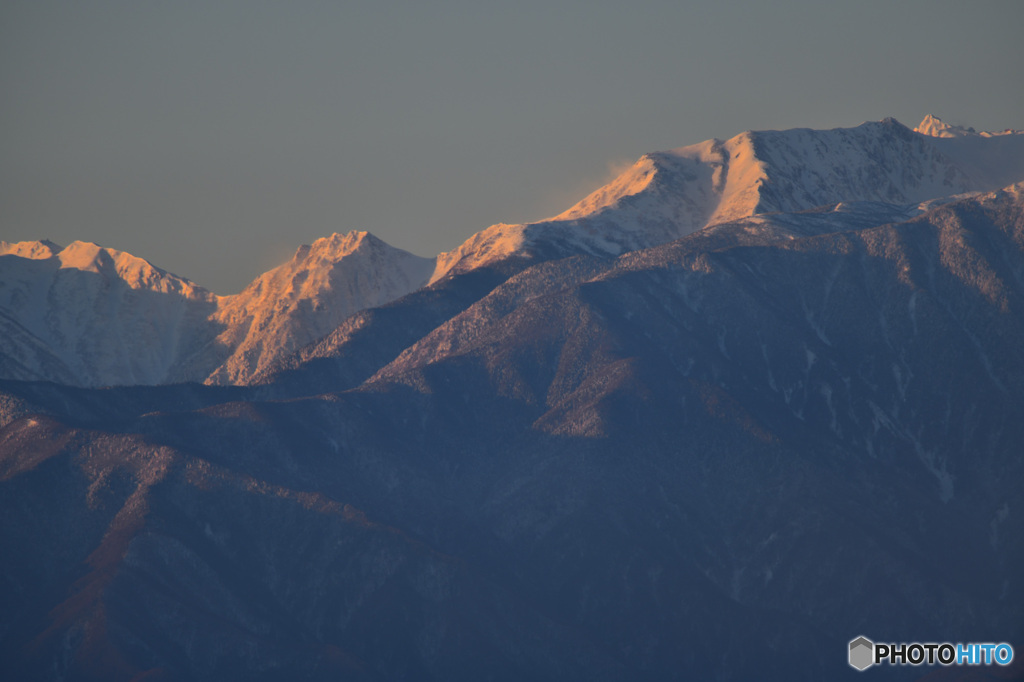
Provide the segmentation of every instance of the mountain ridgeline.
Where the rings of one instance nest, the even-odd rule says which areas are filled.
[[[488,227],[451,252],[421,259],[359,232],[318,240],[235,296],[222,297],[127,254],[79,242],[63,248],[48,242],[0,244],[0,542],[0,672],[13,679],[277,680],[723,680],[920,679],[929,667],[881,666],[861,674],[847,664],[847,643],[860,635],[882,642],[1009,642],[1024,651],[1024,164],[1024,133],[976,133],[929,117],[914,131],[891,119],[850,129],[755,132],[645,156],[614,181],[548,221]]]

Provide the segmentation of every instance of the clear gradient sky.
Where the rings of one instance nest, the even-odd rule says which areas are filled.
[[[1024,128],[1024,2],[1017,0],[694,2],[557,2],[359,2],[234,0],[102,1],[6,0],[0,4],[0,240],[50,239],[65,244],[79,238],[131,252],[222,294],[235,293],[258,274],[288,257],[298,245],[335,232],[363,229],[421,256],[448,250],[490,223],[534,221],[560,212],[607,179],[612,169],[650,151],[677,147],[752,129],[848,126],[892,116],[912,127],[927,113],[979,129]]]

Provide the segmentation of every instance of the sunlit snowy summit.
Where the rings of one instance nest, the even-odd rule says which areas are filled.
[[[892,118],[844,129],[745,132],[734,137],[642,155],[627,171],[555,217],[535,223],[489,226],[452,251],[424,259],[388,245],[364,231],[331,236],[299,249],[290,261],[262,275],[236,296],[219,296],[129,254],[79,241],[63,248],[49,242],[0,243],[0,378],[47,380],[81,386],[156,384],[190,381],[242,385],[281,360],[330,333],[354,312],[388,303],[445,277],[504,262],[529,263],[577,254],[610,257],[663,244],[705,228],[755,216],[793,215],[822,207],[833,207],[832,229],[892,221],[950,197],[1001,188],[1024,179],[1024,133],[1012,130],[990,133],[949,125],[929,114],[913,131]],[[809,219],[770,219],[775,228]]]
[[[47,241],[0,244],[0,370],[5,378],[28,380],[41,379],[82,386],[157,384],[196,381],[227,383],[241,381],[280,355],[290,353],[326,334],[354,312],[398,298],[425,284],[434,266],[433,259],[418,257],[390,246],[364,231],[336,234],[300,247],[289,261],[259,277],[236,296],[218,296],[189,281],[155,267],[140,257],[78,241],[64,248]]]
[[[800,211],[842,202],[880,202],[893,205],[909,205],[968,192],[993,190],[1024,178],[1024,133],[1015,132],[951,135],[953,128],[929,115],[914,132],[892,118],[847,129],[745,132],[725,141],[714,139],[695,145],[644,155],[624,173],[557,216],[541,222],[517,225],[495,225],[477,234],[454,251],[439,255],[435,279],[453,269],[473,267],[518,253],[534,251],[586,252],[596,255],[615,255],[660,244],[715,224],[763,213]]]

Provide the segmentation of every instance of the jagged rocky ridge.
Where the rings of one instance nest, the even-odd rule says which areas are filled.
[[[92,390],[32,382],[3,382],[0,476],[2,520],[0,655],[6,673],[30,679],[282,679],[842,679],[859,675],[845,664],[845,643],[861,633],[880,641],[1021,641],[1024,475],[1020,414],[1024,401],[1024,197],[1020,186],[921,204],[850,200],[805,211],[751,215],[620,256],[519,254],[447,274],[432,286],[355,316],[248,387],[181,386]],[[884,679],[916,679],[927,670],[883,667],[870,673]]]

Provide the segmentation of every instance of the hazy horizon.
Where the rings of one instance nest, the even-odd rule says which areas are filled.
[[[6,94],[0,113],[0,240],[91,241],[135,254],[219,293],[232,294],[303,244],[338,231],[366,230],[395,246],[426,257],[450,249],[491,223],[536,221],[562,211],[641,154],[762,129],[846,127],[891,116],[912,128],[927,114],[984,131],[1024,127],[1024,95],[1019,87],[1024,7],[1017,2],[869,2],[833,8],[810,2],[765,4],[723,2],[684,7],[653,3],[627,7],[605,2],[533,3],[497,8],[468,4],[349,3],[342,7],[319,3],[221,2],[145,6],[121,2],[62,3],[8,2],[0,10],[0,84]]]

